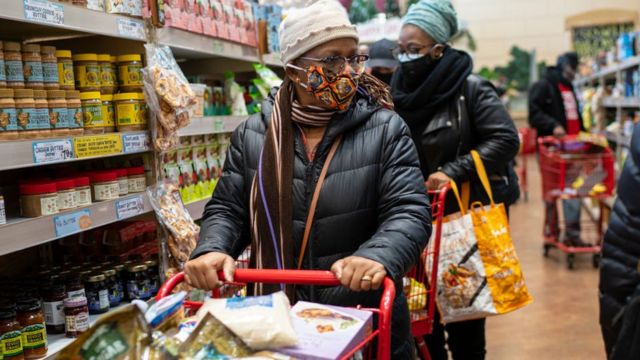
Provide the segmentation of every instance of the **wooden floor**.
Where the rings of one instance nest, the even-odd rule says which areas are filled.
[[[534,156],[529,162],[529,201],[519,203],[511,208],[512,235],[521,262],[528,287],[534,298],[534,303],[525,308],[510,314],[488,319],[487,324],[487,360],[497,360],[598,359],[605,359],[604,351],[598,323],[598,302],[597,295],[598,273],[592,266],[590,255],[578,256],[575,269],[567,270],[566,257],[556,250],[552,250],[549,258],[542,257],[542,243],[543,205],[540,194],[540,178]]]

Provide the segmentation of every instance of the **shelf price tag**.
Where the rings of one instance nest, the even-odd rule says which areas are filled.
[[[33,159],[33,163],[37,164],[44,163],[66,161],[74,158],[74,154],[72,142],[70,139],[61,139],[63,140],[44,141],[32,142]]]
[[[133,197],[116,201],[115,205],[117,218],[119,220],[129,218],[144,213],[144,200],[142,195],[138,195]]]
[[[222,41],[218,40],[213,40],[212,43],[212,49],[214,53],[219,54],[225,54],[225,45]]]
[[[63,237],[83,231],[91,227],[93,223],[91,216],[91,211],[87,209],[77,211],[55,216],[53,218],[54,225],[55,227],[56,237]]]
[[[148,151],[150,148],[150,141],[148,133],[139,133],[135,134],[122,134],[123,152],[126,153],[130,153]]]
[[[121,134],[106,134],[104,135],[85,136],[74,138],[74,148],[77,159],[83,158],[101,156],[118,154],[122,153],[123,147]]]
[[[45,0],[23,0],[24,10],[24,15],[26,20],[31,21],[44,23],[58,25],[64,24],[64,8],[62,4],[55,3]]]
[[[122,18],[118,18],[117,21],[118,33],[122,36],[134,39],[145,40],[145,32],[144,23],[139,20]]]
[[[220,133],[224,132],[224,122],[222,118],[215,118],[214,123],[214,132],[216,133]]]

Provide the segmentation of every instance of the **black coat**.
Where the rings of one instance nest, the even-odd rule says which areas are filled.
[[[536,129],[538,136],[548,136],[553,135],[553,131],[556,126],[561,125],[566,131],[567,127],[567,122],[564,104],[558,85],[561,83],[571,89],[577,104],[579,104],[572,83],[564,79],[557,68],[550,67],[543,78],[531,86],[529,93],[528,105],[529,111],[529,123],[531,127]],[[580,128],[584,131],[584,127],[580,111],[577,112],[580,120]]]
[[[600,275],[600,320],[603,331],[611,336],[605,335],[605,342],[608,348],[612,347],[615,342],[617,328],[612,326],[613,319],[626,303],[635,290],[640,287],[640,193],[637,189],[640,189],[640,124],[635,126],[631,142],[631,148],[617,184],[617,198],[610,219],[610,223],[604,238]]]
[[[336,115],[329,125],[316,153],[317,162],[309,163],[300,135],[296,134],[293,194],[293,215],[294,253],[298,255],[311,196],[330,146],[337,135],[342,134],[343,139],[330,166],[319,198],[304,268],[328,270],[335,261],[350,255],[360,256],[382,263],[397,285],[397,295],[394,305],[392,340],[395,351],[393,358],[407,358],[411,352],[412,342],[410,338],[408,310],[402,288],[402,277],[416,262],[427,243],[431,230],[429,199],[426,194],[415,148],[406,125],[394,112],[382,109],[359,97],[346,113]],[[265,138],[272,107],[271,100],[263,103],[262,114],[254,115],[234,132],[222,175],[212,199],[206,206],[199,241],[192,258],[207,252],[218,251],[236,257],[250,244],[249,205],[249,193]],[[379,297],[369,293],[354,293],[342,287],[307,289],[299,294],[299,298],[326,303],[348,306],[359,304],[378,307]]]
[[[420,156],[423,174],[427,179],[430,174],[441,171],[458,183],[471,181],[471,202],[480,201],[487,204],[488,198],[478,179],[474,163],[470,154],[471,149],[478,151],[484,163],[490,178],[495,200],[509,205],[517,201],[519,194],[518,180],[513,168],[513,161],[519,150],[519,140],[517,131],[513,122],[491,83],[475,75],[470,75],[463,86],[459,95],[453,97],[448,101],[437,107],[430,118],[411,127],[413,138],[417,145]],[[449,212],[457,210],[457,206],[450,206],[455,202],[447,200]]]

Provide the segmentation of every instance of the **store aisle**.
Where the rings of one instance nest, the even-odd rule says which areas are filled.
[[[534,303],[525,308],[514,313],[489,319],[487,323],[488,360],[514,359],[523,360],[562,359],[604,359],[605,355],[598,322],[598,301],[597,297],[598,271],[592,267],[590,255],[578,256],[575,270],[567,270],[566,257],[556,250],[552,250],[549,258],[545,259],[542,255],[542,244],[543,204],[541,200],[540,178],[535,157],[529,160],[529,203],[521,202],[512,207],[511,214],[512,235],[518,252],[529,289],[534,297]]]

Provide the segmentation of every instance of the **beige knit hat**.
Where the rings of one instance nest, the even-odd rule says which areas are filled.
[[[344,8],[337,0],[318,0],[309,4],[303,8],[290,10],[286,17],[281,23],[279,31],[279,40],[281,51],[281,60],[285,65],[293,60],[319,45],[335,39],[344,38],[352,38],[357,41],[359,40],[356,27],[352,25]]]

